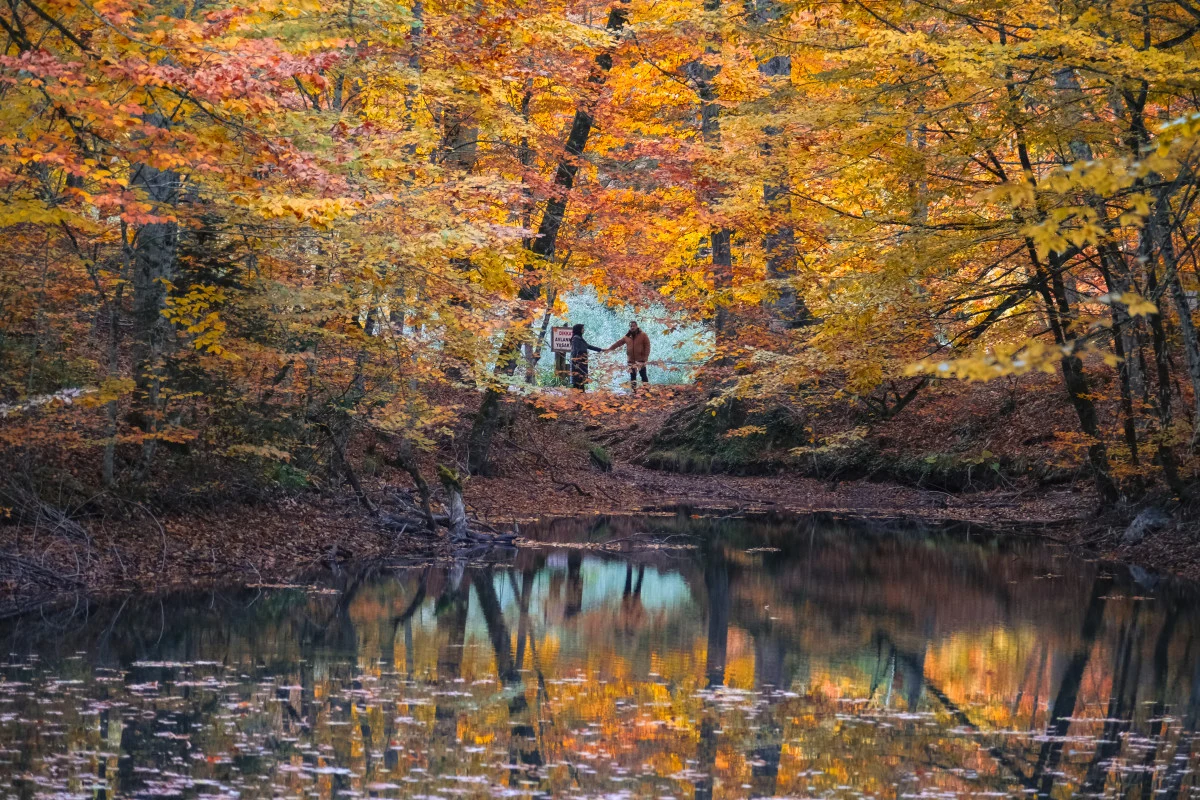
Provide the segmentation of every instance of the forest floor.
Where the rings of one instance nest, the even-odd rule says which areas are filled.
[[[1090,554],[1200,580],[1200,550],[1194,532],[1181,525],[1131,547],[1119,544],[1129,513],[1096,517],[1094,498],[1086,481],[1007,481],[993,488],[956,492],[886,480],[843,480],[799,475],[793,471],[761,476],[697,475],[650,470],[635,463],[669,413],[695,397],[664,388],[656,399],[627,398],[609,415],[565,414],[554,420],[541,419],[538,409],[526,408],[499,438],[496,476],[468,478],[463,491],[470,514],[501,531],[538,519],[687,508],[715,513],[822,513],[916,523],[962,523],[1044,537]],[[44,530],[18,526],[0,527],[0,545],[9,554],[19,554],[27,571],[44,570],[59,576],[65,589],[82,594],[157,590],[188,585],[235,583],[270,586],[287,583],[324,565],[357,560],[431,560],[451,557],[453,549],[444,538],[387,529],[346,491],[315,490],[153,515],[141,506],[130,514],[86,521],[80,535],[47,537]],[[915,414],[911,421],[885,429],[880,437],[921,453],[920,435],[945,448],[948,438],[936,425]],[[391,494],[412,486],[405,474],[381,466],[361,475],[368,494],[386,511]],[[39,580],[0,582],[0,613],[17,611],[38,600]],[[1012,417],[992,424],[983,402],[969,448],[1000,447],[977,429],[990,423],[1016,442]],[[599,440],[613,460],[609,470],[598,467],[589,453]],[[431,456],[428,471],[436,460],[456,461],[461,456],[450,449]],[[356,460],[372,464],[367,443]],[[928,402],[937,420],[939,399],[932,396]],[[1025,412],[1034,420],[1046,412],[1034,407]]]

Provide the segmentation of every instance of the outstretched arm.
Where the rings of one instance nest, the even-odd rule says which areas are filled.
[[[623,337],[609,347],[608,346],[607,351],[611,351],[616,349],[627,342],[627,337]]]
[[[598,347],[585,342],[585,346],[589,349],[596,352],[606,352],[603,348]]]

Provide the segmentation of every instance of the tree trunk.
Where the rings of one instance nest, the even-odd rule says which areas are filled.
[[[766,279],[778,291],[778,295],[770,305],[772,328],[784,330],[799,327],[807,320],[807,312],[791,281],[794,276],[797,255],[795,245],[795,232],[791,222],[790,181],[785,167],[776,180],[763,184],[763,200],[769,215],[768,229],[763,239],[763,248],[766,255]],[[784,13],[781,4],[775,0],[752,0],[746,4],[751,22],[762,24],[778,19]],[[759,63],[759,73],[769,78],[790,78],[791,60],[790,55],[778,54]],[[766,137],[762,147],[763,158],[768,160],[777,142],[782,141],[783,130],[773,125],[763,129]]]
[[[564,148],[565,156],[560,160],[555,173],[553,194],[548,200],[535,238],[530,247],[530,252],[544,261],[552,260],[565,214],[570,191],[573,187],[579,167],[578,159],[582,156],[595,121],[585,102],[576,111]],[[469,439],[468,471],[472,474],[485,473],[490,467],[490,447],[498,420],[502,389],[490,385],[485,391],[480,408],[474,419]],[[519,355],[520,332],[514,328],[507,332],[501,345],[496,365],[497,374],[512,375]],[[611,7],[606,26],[609,32],[616,33],[623,29],[627,21],[626,0],[618,0],[617,4]],[[538,300],[543,285],[528,274],[518,294],[519,300],[527,303]],[[599,84],[612,65],[612,54],[605,53],[595,58],[599,71],[592,76],[592,82]],[[526,273],[536,273],[538,263],[526,264]]]
[[[530,249],[533,254],[547,260],[553,259],[558,235],[565,216],[569,194],[573,186],[579,167],[579,163],[592,131],[594,120],[587,103],[577,109],[564,147],[565,155],[559,162],[555,173],[553,194],[548,200],[537,234]],[[618,33],[624,28],[628,18],[628,13],[624,0],[611,7],[605,28],[611,33]],[[600,71],[592,75],[592,83],[601,84],[612,65],[612,53],[603,53],[595,59]],[[541,283],[528,282],[521,288],[520,299],[527,301],[536,300],[541,293]],[[536,265],[529,265],[529,269],[536,269]]]
[[[1157,409],[1160,422],[1160,432],[1156,446],[1158,458],[1168,486],[1178,498],[1183,499],[1186,493],[1178,473],[1172,448],[1173,418],[1170,385],[1170,365],[1165,331],[1161,296],[1175,278],[1175,273],[1169,214],[1169,187],[1161,190],[1156,197],[1153,211],[1146,220],[1140,232],[1137,251],[1140,263],[1144,264],[1147,294],[1160,305],[1157,313],[1151,314],[1148,319],[1153,347],[1158,390]],[[1145,106],[1146,94],[1144,89],[1139,96],[1129,91],[1123,94],[1129,114],[1128,148],[1133,158],[1142,158],[1150,148],[1150,135],[1145,122]],[[1163,257],[1167,287],[1160,289],[1158,285],[1156,259],[1159,254]],[[1134,186],[1139,188],[1146,182],[1157,183],[1161,177],[1151,172],[1145,179],[1139,179]],[[1188,311],[1182,315],[1181,323],[1192,327],[1193,344],[1196,334]],[[1189,369],[1194,354],[1188,353]],[[1200,356],[1196,367],[1200,371]]]
[[[489,387],[484,393],[480,407],[475,417],[472,428],[468,436],[468,449],[467,458],[469,475],[487,475],[491,470],[490,449],[496,429],[500,426],[502,391],[494,387]]]
[[[1061,365],[1065,388],[1080,421],[1081,430],[1094,440],[1088,449],[1088,459],[1099,496],[1104,506],[1110,506],[1119,500],[1119,492],[1110,474],[1106,448],[1100,434],[1097,415],[1081,360],[1071,352],[1062,358]],[[1056,344],[1073,351],[1077,336],[1071,327],[1072,314],[1062,275],[1065,265],[1059,256],[1052,254],[1049,269],[1038,254],[1036,246],[1028,236],[1025,241],[1033,271],[1033,282],[1044,303],[1048,321]],[[1016,140],[1016,148],[1024,179],[1036,193],[1036,174],[1021,121],[1015,117],[1011,120]],[[1012,67],[1005,68],[1007,93],[1013,109],[1020,107],[1021,102]],[[1007,30],[1002,24],[999,28],[999,43],[1007,47]],[[1039,206],[1033,221],[1044,221],[1045,211]],[[1032,220],[1018,219],[1024,223]]]
[[[1180,333],[1193,397],[1193,431],[1191,445],[1195,446],[1200,428],[1200,344],[1190,305],[1179,276],[1178,261],[1175,253],[1171,229],[1161,221],[1153,227],[1158,239],[1158,249],[1164,265],[1164,280],[1171,295],[1179,320]],[[1168,202],[1165,198],[1159,197],[1160,207]],[[1159,314],[1163,311],[1160,304]]]
[[[127,237],[128,233],[126,225],[122,222],[120,231],[121,239],[121,281],[114,291],[114,296],[106,301],[109,330],[106,374],[109,380],[116,380],[120,374],[120,318],[126,284],[132,271],[132,254]],[[116,484],[116,440],[119,422],[119,401],[115,398],[106,403],[106,418],[105,441],[102,462],[102,480],[105,487],[111,489]],[[97,275],[97,286],[99,292],[99,280]]]
[[[1157,410],[1160,423],[1159,437],[1156,444],[1158,459],[1168,486],[1176,497],[1183,499],[1186,492],[1178,473],[1171,441],[1174,426],[1170,380],[1169,356],[1162,313],[1154,313],[1149,316],[1157,379]],[[1153,297],[1159,295],[1155,265],[1147,260],[1147,287]]]
[[[712,230],[709,236],[711,268],[714,293],[718,295],[714,318],[714,333],[717,357],[714,362],[719,365],[724,363],[736,340],[726,299],[718,296],[730,292],[733,284],[733,272],[731,242],[733,232],[728,229]],[[702,138],[712,148],[718,147],[721,139],[720,120],[720,106],[717,100],[716,88],[713,82],[719,69],[695,62],[687,67],[697,86],[697,93],[700,99],[700,125]],[[708,12],[717,12],[720,7],[720,0],[706,0],[704,8]],[[706,193],[705,203],[710,206],[716,203],[720,193],[714,190]],[[717,52],[715,48],[708,46],[705,53],[710,54]]]
[[[1132,464],[1136,467],[1139,463],[1137,426],[1133,403],[1133,385],[1132,378],[1134,362],[1127,345],[1132,324],[1132,319],[1123,305],[1119,303],[1110,303],[1110,310],[1112,321],[1112,342],[1114,354],[1117,359],[1124,433]],[[1123,292],[1127,290],[1120,253],[1112,244],[1101,247],[1100,260],[1102,275],[1109,292]]]
[[[1088,460],[1098,492],[1103,503],[1107,506],[1114,504],[1119,500],[1119,492],[1110,475],[1106,447],[1101,437],[1095,406],[1089,396],[1090,387],[1084,373],[1082,361],[1075,355],[1063,357],[1061,364],[1065,385],[1070,399],[1080,421],[1081,429],[1095,441],[1088,447]]]
[[[1060,362],[1065,386],[1068,396],[1080,422],[1081,430],[1094,440],[1087,450],[1089,464],[1097,490],[1103,504],[1109,506],[1119,501],[1120,493],[1110,474],[1106,446],[1103,439],[1094,402],[1091,398],[1089,383],[1084,372],[1082,360],[1072,352],[1062,358]],[[1038,257],[1030,242],[1030,253],[1039,287],[1057,344],[1073,350],[1077,338],[1070,328],[1071,312],[1061,275],[1063,264],[1053,255],[1049,271]]]
[[[167,283],[174,278],[179,233],[176,221],[150,223],[140,227],[135,235],[133,258],[133,341],[132,352],[137,390],[134,397],[135,409],[146,437],[143,442],[142,461],[138,469],[139,479],[144,478],[149,472],[155,452],[163,415],[162,386],[165,375],[165,359],[174,341],[172,326],[163,315],[167,298]],[[161,171],[147,164],[139,164],[134,170],[130,185],[144,191],[160,216],[171,212],[179,197],[180,176],[172,171]]]
[[[462,491],[462,484],[458,475],[447,467],[439,465],[438,470],[440,479],[447,496],[447,503],[448,525],[452,540],[467,540],[470,536]]]

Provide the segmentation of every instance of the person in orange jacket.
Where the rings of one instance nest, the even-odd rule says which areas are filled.
[[[639,373],[644,386],[648,384],[647,365],[651,349],[651,343],[646,333],[640,329],[636,321],[631,321],[629,329],[625,335],[606,350],[610,351],[624,345],[626,349],[627,358],[630,375],[631,388],[636,389]]]

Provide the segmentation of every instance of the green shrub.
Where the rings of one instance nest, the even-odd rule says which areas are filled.
[[[309,487],[309,477],[307,473],[285,462],[278,462],[271,465],[269,472],[270,480],[281,488],[288,491],[300,491]]]
[[[613,464],[611,456],[605,448],[597,444],[592,444],[589,449],[591,464],[602,472],[612,472]]]

